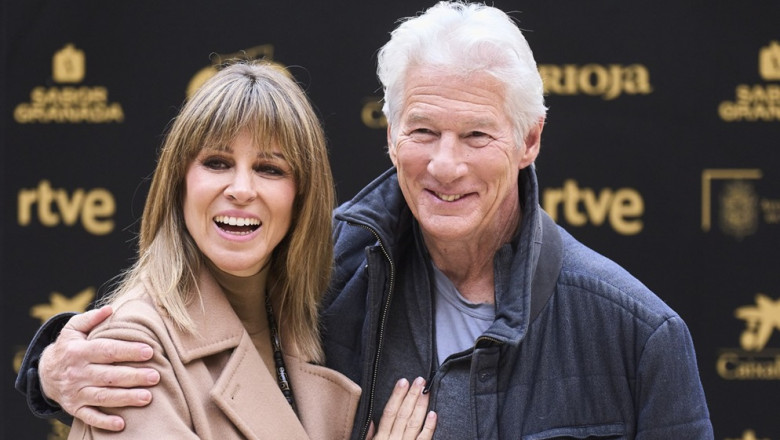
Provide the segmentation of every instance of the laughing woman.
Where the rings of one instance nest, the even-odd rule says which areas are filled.
[[[124,431],[110,432],[89,426],[75,418],[69,438],[230,439],[234,438],[317,439],[348,438],[361,389],[338,372],[323,367],[318,322],[318,302],[328,284],[332,257],[331,212],[335,198],[323,133],[317,118],[301,88],[282,71],[259,63],[237,63],[223,69],[194,94],[173,122],[160,154],[143,214],[136,263],[125,272],[115,291],[103,301],[112,306],[114,314],[91,332],[89,339],[107,338],[147,343],[155,350],[151,360],[141,365],[160,371],[160,383],[151,389],[153,399],[147,408],[98,408],[102,412],[120,415],[125,421]],[[419,407],[418,393],[399,391],[388,414],[401,413],[400,406]],[[430,438],[433,426],[427,426],[419,438]],[[422,426],[423,414],[419,414],[415,426]]]

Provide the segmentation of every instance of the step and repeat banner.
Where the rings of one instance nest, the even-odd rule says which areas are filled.
[[[780,440],[780,2],[775,0],[725,1],[495,0],[495,6],[512,13],[529,40],[545,83],[549,113],[537,164],[543,207],[577,238],[625,266],[681,314],[691,328],[717,439]],[[2,16],[2,228],[0,232],[2,336],[2,388],[0,438],[61,439],[68,435],[64,425],[32,417],[12,384],[25,347],[41,322],[60,311],[85,311],[133,256],[138,222],[163,132],[186,96],[214,72],[214,64],[236,57],[268,59],[285,67],[308,91],[326,128],[339,198],[344,202],[391,164],[385,154],[385,127],[375,72],[376,52],[400,19],[433,5],[433,1],[210,1],[166,2],[146,0],[114,2],[15,0],[0,5]]]

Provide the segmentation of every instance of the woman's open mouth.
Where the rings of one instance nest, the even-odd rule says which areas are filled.
[[[260,220],[255,218],[248,218],[224,216],[215,216],[214,221],[218,227],[224,231],[233,234],[242,235],[246,235],[251,233],[260,227]]]

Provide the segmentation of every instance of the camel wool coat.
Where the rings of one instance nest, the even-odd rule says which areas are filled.
[[[202,301],[191,301],[188,311],[195,324],[196,332],[184,333],[155,305],[148,293],[149,285],[140,286],[114,304],[114,314],[90,333],[90,339],[108,338],[142,342],[150,345],[154,351],[153,359],[138,365],[154,368],[161,373],[160,383],[151,388],[152,401],[146,408],[105,408],[101,410],[122,416],[127,423],[123,432],[115,433],[89,427],[78,419],[74,420],[69,439],[123,438],[162,440],[173,439],[316,439],[329,440],[349,438],[360,393],[360,387],[335,370],[311,364],[295,356],[282,334],[285,360],[300,419],[296,415],[280,391],[274,374],[269,372],[221,288],[206,268],[198,275]]]

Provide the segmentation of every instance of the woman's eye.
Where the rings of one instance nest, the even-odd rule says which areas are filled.
[[[225,159],[218,157],[211,157],[203,160],[202,163],[204,167],[215,170],[227,169],[230,165]]]
[[[276,165],[268,164],[263,164],[256,167],[256,171],[259,173],[272,176],[286,176],[286,171],[280,167]]]

